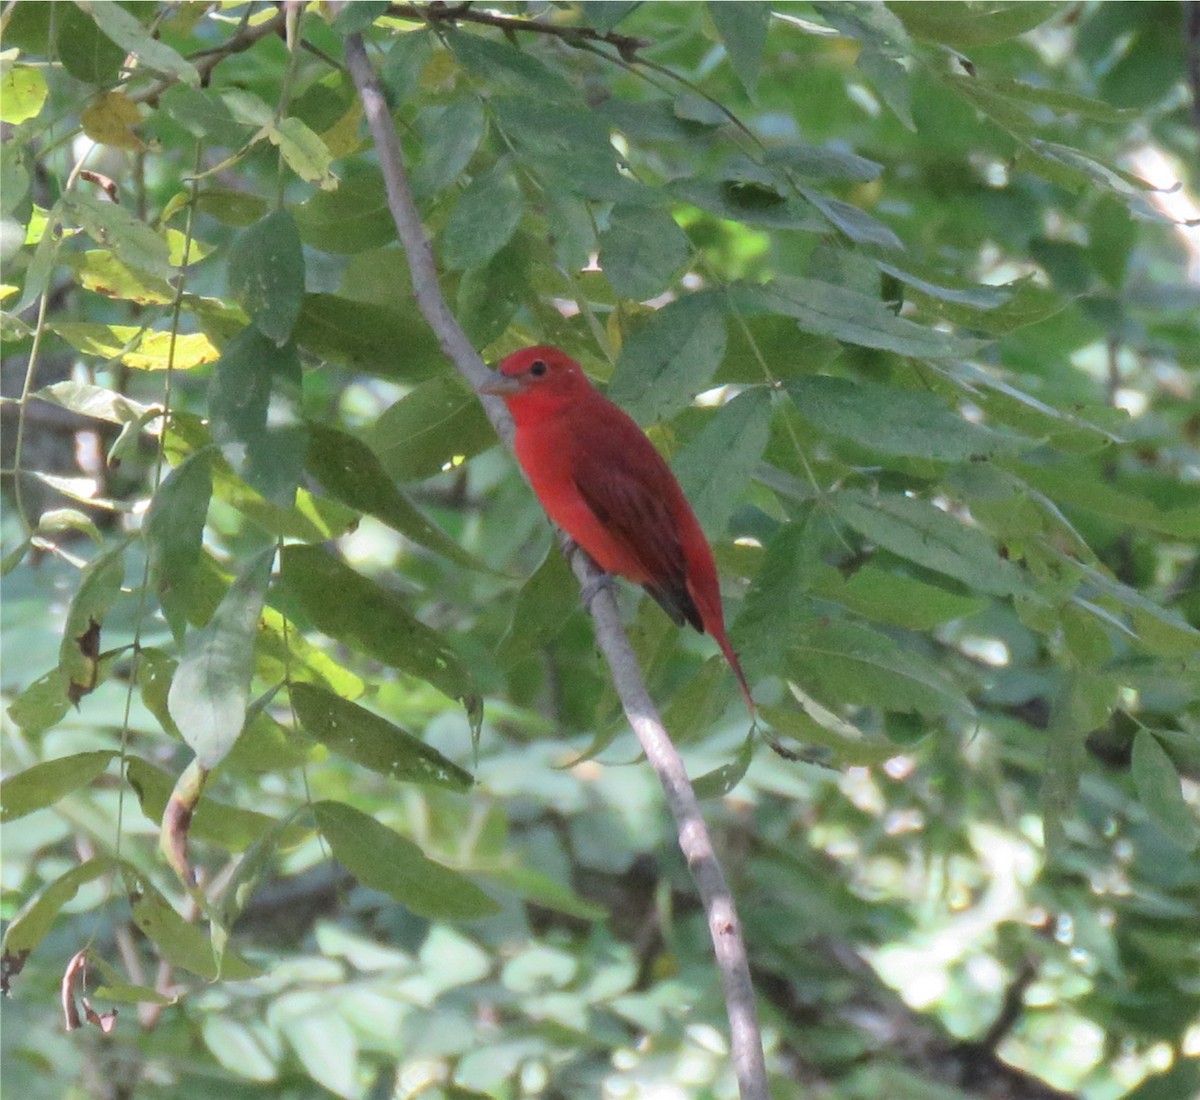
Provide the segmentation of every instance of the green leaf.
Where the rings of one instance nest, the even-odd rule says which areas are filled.
[[[274,821],[246,850],[220,896],[216,913],[211,922],[213,948],[219,961],[223,961],[227,950],[229,934],[237,919],[245,909],[263,876],[272,870],[279,856],[280,847],[298,832],[305,836],[312,836],[310,830],[295,826],[294,820],[302,810],[298,809],[285,818]]]
[[[667,189],[670,194],[719,217],[753,227],[781,229],[795,229],[821,232],[827,230],[827,222],[808,202],[757,182],[733,178],[716,181],[686,178],[670,182]]]
[[[771,13],[769,4],[746,2],[735,5],[709,2],[707,9],[726,49],[730,63],[746,91],[753,95],[758,81]]]
[[[530,53],[521,49],[512,41],[504,41],[456,29],[445,35],[445,40],[457,59],[474,77],[488,86],[534,97],[531,101],[543,103],[549,108],[579,104],[581,97],[574,85]]]
[[[552,544],[543,560],[522,587],[517,597],[508,629],[497,647],[497,657],[504,665],[512,665],[539,651],[559,634],[572,614],[578,610],[578,585],[558,545]]]
[[[787,637],[812,615],[809,591],[821,568],[820,550],[811,516],[806,507],[803,517],[779,527],[766,544],[765,553],[730,633],[731,639],[745,666],[755,675],[777,674],[781,670]]]
[[[1066,674],[1054,700],[1046,740],[1046,763],[1041,792],[1044,838],[1047,855],[1052,858],[1065,851],[1067,842],[1064,820],[1075,815],[1080,777],[1087,765],[1086,737],[1106,721],[1112,708],[1115,688],[1111,682],[1084,672]]]
[[[298,118],[289,116],[278,123],[268,123],[267,128],[267,138],[278,147],[284,160],[296,175],[307,182],[316,183],[323,191],[338,187],[338,180],[330,168],[332,157],[323,140]]]
[[[395,239],[396,229],[387,202],[382,175],[375,166],[348,160],[345,177],[336,190],[318,191],[306,202],[294,208],[295,220],[302,242],[321,251],[338,254],[351,254],[383,246]]]
[[[29,736],[35,737],[56,725],[70,711],[69,677],[61,667],[56,667],[32,682],[19,693],[8,708],[7,712],[12,721]]]
[[[752,732],[744,741],[734,759],[696,778],[692,783],[697,798],[702,800],[723,797],[732,791],[743,778],[752,761],[755,739]]]
[[[928,41],[961,49],[990,45],[1009,40],[1037,27],[1066,9],[1062,3],[1033,0],[981,4],[943,0],[906,0],[888,5],[913,35]]]
[[[199,927],[183,919],[157,889],[139,873],[130,871],[126,877],[133,921],[140,930],[155,946],[163,959],[172,966],[185,970],[207,981],[223,978],[232,981],[257,976],[257,971],[235,956],[226,955],[219,966],[211,943]]]
[[[1178,845],[1190,852],[1200,843],[1200,827],[1194,811],[1183,797],[1180,776],[1171,757],[1163,748],[1152,731],[1141,729],[1135,734],[1131,764],[1132,775],[1140,801],[1156,824]]]
[[[69,608],[59,655],[60,667],[69,679],[68,694],[73,702],[96,687],[99,670],[98,661],[100,653],[100,630],[110,609],[119,597],[125,569],[124,553],[126,545],[122,543],[94,558],[82,572],[79,585]]]
[[[95,21],[73,4],[56,5],[54,25],[56,55],[70,75],[87,84],[108,85],[116,80],[128,51],[103,34]]]
[[[387,95],[389,106],[395,108],[407,102],[416,88],[422,71],[432,56],[432,46],[433,32],[427,28],[417,27],[396,35],[384,58],[380,71],[380,78]],[[478,101],[473,97],[468,97],[461,102],[469,102],[479,107]],[[482,126],[482,111],[479,109],[479,117]]]
[[[503,335],[520,305],[532,296],[530,284],[531,259],[528,235],[519,231],[509,243],[484,264],[464,272],[459,284],[457,299],[457,317],[474,345],[483,349]]]
[[[245,144],[253,134],[253,127],[245,122],[235,120],[227,104],[214,90],[206,88],[194,88],[181,83],[169,89],[159,100],[159,111],[148,120],[148,126],[153,129],[156,122],[167,120],[182,127],[192,136],[201,139],[211,146],[238,148]]]
[[[769,147],[764,158],[765,164],[780,167],[802,178],[821,180],[836,180],[850,182],[869,182],[879,178],[883,171],[883,164],[845,151],[798,143]]]
[[[32,148],[28,145],[15,139],[0,143],[0,216],[11,216],[20,221],[26,221],[32,212],[30,206],[30,192],[33,167]]]
[[[486,124],[483,108],[477,95],[468,95],[445,104],[427,107],[418,115],[417,126],[423,138],[422,154],[413,171],[412,181],[414,192],[418,199],[431,198],[450,187],[467,167],[483,139]]]
[[[743,493],[766,448],[771,418],[771,394],[766,388],[759,387],[747,390],[719,408],[700,433],[677,457],[674,463],[674,471],[702,526],[714,533],[724,531],[737,500]]]
[[[179,80],[188,85],[196,86],[200,85],[200,74],[192,63],[183,58],[178,52],[161,40],[152,36],[148,29],[131,13],[117,4],[80,0],[78,5],[93,18],[102,32],[125,52],[136,55],[139,66]]]
[[[604,920],[609,912],[602,906],[585,900],[544,872],[531,867],[521,866],[504,866],[489,870],[489,880],[514,891],[527,901],[551,910],[591,922]]]
[[[37,116],[40,112],[47,96],[47,85],[40,69],[23,65],[9,65],[0,77],[0,121],[13,125],[18,125]]]
[[[335,32],[344,37],[353,34],[359,34],[373,25],[376,19],[385,14],[389,6],[388,0],[360,0],[356,3],[344,6],[333,19],[332,28]]]
[[[924,500],[893,494],[872,495],[860,490],[844,489],[832,496],[835,515],[880,546],[906,559],[961,581],[970,588],[992,595],[1005,596],[1027,591],[1027,583],[1017,567],[1000,557],[989,537],[977,528],[969,526]]]
[[[781,276],[761,287],[745,288],[736,294],[751,309],[757,306],[797,319],[802,330],[820,335],[829,335],[848,343],[895,352],[901,355],[934,358],[969,357],[981,346],[981,342],[963,339],[896,316],[881,300],[844,287],[812,279]]]
[[[35,394],[39,399],[51,402],[81,415],[120,425],[143,421],[153,407],[140,404],[113,390],[83,382],[63,381],[44,387]]]
[[[453,790],[468,790],[474,781],[469,773],[418,738],[383,718],[318,686],[296,682],[291,689],[291,699],[300,722],[306,733],[332,750],[362,766],[393,779],[449,788]]]
[[[610,285],[619,296],[639,300],[650,298],[663,291],[690,257],[691,247],[687,238],[672,217],[665,210],[632,206],[617,206],[610,212],[608,227],[600,237],[600,264]]]
[[[916,132],[911,111],[911,93],[909,72],[902,60],[912,56],[913,46],[902,22],[885,5],[842,2],[822,2],[814,5],[817,12],[842,33],[861,42],[862,47],[855,65],[869,78],[882,99],[907,129]]]
[[[1060,505],[1076,507],[1128,524],[1135,524],[1140,528],[1188,540],[1200,540],[1200,500],[1193,494],[1189,502],[1175,509],[1162,510],[1149,499],[1124,493],[1096,477],[1090,464],[1076,461],[1052,465],[1014,464],[1013,469],[1028,483],[1043,491]]]
[[[281,556],[283,581],[288,592],[318,630],[364,654],[429,682],[451,698],[464,699],[471,693],[471,679],[460,659],[439,634],[415,618],[399,595],[356,573],[338,558],[317,547],[290,545],[284,548]]]
[[[285,729],[256,702],[248,707],[242,732],[225,761],[226,767],[259,773],[284,771],[310,762],[310,747]],[[282,648],[282,640],[274,629],[280,616],[266,608],[256,668],[261,678],[278,683],[290,673],[297,678],[321,675],[321,670],[338,668],[329,658],[312,649],[293,626],[288,629],[288,662],[274,660],[276,650]],[[151,646],[141,651],[138,682],[143,702],[167,733],[183,740],[169,713],[168,695],[178,662]],[[362,683],[343,671],[344,690],[362,690]]]
[[[788,648],[789,676],[829,706],[871,706],[893,711],[917,712],[931,718],[942,717],[964,722],[971,719],[974,710],[953,679],[913,649],[902,647],[887,635],[860,624],[821,618],[806,622]]]
[[[414,309],[406,303],[391,307],[326,293],[306,294],[300,317],[294,332],[296,343],[314,356],[352,369],[396,380],[419,381],[445,370],[445,359],[428,326]]]
[[[73,867],[48,884],[38,893],[12,918],[5,931],[3,939],[4,957],[26,955],[34,950],[50,930],[62,907],[74,899],[79,889],[112,869],[114,863],[108,858],[103,856],[90,859]]]
[[[760,707],[760,717],[774,730],[788,736],[805,745],[816,745],[833,750],[838,763],[849,766],[868,766],[881,763],[897,755],[902,750],[896,744],[876,737],[869,737],[853,725],[814,705],[808,704],[821,713],[822,722],[806,711],[787,709],[780,707]]]
[[[1036,447],[1039,441],[998,431],[968,421],[947,407],[945,401],[927,390],[912,390],[866,381],[857,382],[830,376],[813,376],[790,380],[785,386],[802,416],[824,432],[850,440],[867,449],[892,454],[912,456],[947,462],[963,461]]]
[[[1152,652],[1195,660],[1200,650],[1200,632],[1176,612],[1161,606],[1136,589],[1115,580],[1096,568],[1085,565],[1081,567],[1082,578],[1106,600],[1114,602],[1128,612],[1140,643]]]
[[[219,187],[211,187],[200,191],[196,199],[196,209],[213,217],[224,224],[236,227],[244,227],[252,224],[263,216],[268,209],[268,204],[259,197]]]
[[[453,270],[461,270],[478,266],[492,257],[512,238],[523,212],[523,197],[507,162],[501,159],[488,173],[476,177],[459,197],[441,238],[441,255],[444,263]]]
[[[869,260],[883,273],[936,300],[958,304],[983,312],[993,311],[1012,301],[1014,296],[1013,287],[1022,288],[1027,282],[997,286],[971,283],[926,267],[913,258],[905,257],[902,265],[874,256]]]
[[[1133,213],[1148,220],[1164,223],[1172,222],[1171,217],[1158,209],[1147,196],[1148,185],[1072,147],[1031,136],[1018,155],[1017,164],[1036,172],[1075,193],[1091,192],[1099,189],[1123,201]]]
[[[613,29],[626,17],[642,5],[640,0],[582,0],[581,6],[586,24],[604,34]]]
[[[0,822],[8,822],[52,805],[71,792],[89,784],[105,771],[111,759],[118,754],[112,750],[100,750],[74,754],[37,764],[7,777],[0,784]]]
[[[858,244],[874,245],[882,248],[903,250],[904,244],[889,227],[858,207],[808,187],[796,184],[798,191],[850,240]]]
[[[154,494],[142,530],[149,560],[150,577],[164,614],[177,640],[183,638],[191,584],[201,556],[203,535],[212,488],[212,452],[203,450],[192,455],[167,475]]]
[[[542,181],[545,188],[560,193],[565,192],[599,200],[618,202],[658,202],[652,189],[622,175],[617,169],[617,153],[610,143],[608,127],[596,113],[581,106],[568,105],[545,98],[533,98],[527,88],[522,94],[494,96],[489,102],[501,129],[516,146],[524,168]]]
[[[917,128],[913,119],[911,102],[912,98],[909,70],[903,65],[898,57],[871,46],[864,46],[856,62],[856,67],[866,75],[887,106],[908,130],[915,133]]]
[[[224,1069],[242,1079],[265,1084],[277,1080],[282,1051],[278,1042],[258,1020],[247,1024],[227,1016],[208,1013],[204,1018],[202,1032],[204,1042],[214,1058]],[[352,12],[361,7],[373,7],[370,3],[348,5],[344,10]]]
[[[465,920],[491,915],[500,909],[495,902],[467,878],[429,859],[418,846],[369,816],[342,803],[325,800],[313,805],[318,826],[339,862],[364,885],[386,893],[415,913],[430,919]]]
[[[481,564],[426,517],[395,486],[384,470],[380,460],[367,444],[346,433],[316,424],[310,424],[306,469],[335,498],[357,510],[374,516],[415,542],[468,567],[479,568]]]
[[[379,456],[387,473],[397,481],[413,481],[429,477],[485,450],[496,442],[496,437],[477,396],[457,377],[443,377],[430,380],[416,387],[405,397],[388,408],[368,431],[366,441]]]
[[[1137,225],[1124,205],[1111,196],[1104,196],[1095,204],[1088,222],[1088,254],[1093,268],[1114,290],[1120,290],[1124,284],[1130,257],[1138,241],[1139,233]]]
[[[833,567],[822,567],[813,581],[812,592],[814,596],[835,601],[864,616],[886,624],[920,630],[931,630],[940,624],[969,616],[987,607],[987,600],[957,594],[908,576],[868,565],[845,577]]]
[[[121,262],[157,278],[168,279],[177,273],[170,261],[169,248],[166,239],[122,206],[107,201],[103,202],[85,193],[74,191],[63,198],[64,219],[75,221],[92,239],[118,253]]]
[[[248,326],[226,346],[212,374],[209,387],[209,401],[212,437],[237,476],[271,502],[286,507],[292,505],[303,464],[305,433],[296,408],[301,376],[299,359],[293,345],[281,347],[254,326]],[[290,411],[292,423],[280,423]]]
[[[187,831],[189,839],[210,842],[229,852],[244,852],[278,823],[266,814],[219,802],[202,796],[191,818]],[[137,757],[129,757],[126,766],[126,774],[145,816],[157,825],[161,822],[165,807],[175,785],[175,780],[170,774]],[[293,825],[277,842],[289,847],[294,846],[311,833],[300,826]]]
[[[231,293],[243,307],[261,332],[279,346],[286,344],[299,317],[304,300],[305,267],[301,243],[295,222],[288,210],[276,210],[238,235],[229,253],[229,284]]]
[[[696,394],[706,387],[724,356],[726,345],[725,321],[718,297],[701,291],[685,296],[656,311],[625,338],[607,396],[643,424],[671,417],[688,405]]]
[[[208,624],[200,630],[189,635],[168,695],[169,713],[187,744],[193,749],[201,765],[210,771],[227,755],[243,728],[254,667],[254,648],[275,552],[274,546],[251,559],[225,595]]]

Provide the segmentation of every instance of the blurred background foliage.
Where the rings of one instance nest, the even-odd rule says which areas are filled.
[[[364,33],[386,89],[449,302],[488,360],[534,341],[561,344],[637,418],[672,461],[716,546],[733,634],[782,757],[747,735],[732,678],[707,639],[677,631],[639,592],[620,596],[650,687],[697,777],[747,926],[776,1097],[1180,1097],[1200,1092],[1199,801],[1200,243],[1197,202],[1196,6],[1171,3],[968,3],[348,5],[19,3],[4,5],[2,72],[4,822],[5,1093],[25,1097],[731,1097],[709,940],[651,770],[639,760],[544,516],[418,314],[341,47],[345,34]],[[158,847],[170,798],[195,808],[186,844],[201,887],[187,891]],[[86,1028],[63,1032],[58,986],[75,954],[86,951]]]

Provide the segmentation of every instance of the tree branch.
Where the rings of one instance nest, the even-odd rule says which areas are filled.
[[[388,15],[397,18],[428,23],[441,22],[445,23],[468,22],[495,27],[509,32],[514,31],[531,32],[556,37],[570,44],[586,41],[608,44],[615,47],[624,59],[633,60],[638,50],[654,44],[651,40],[610,32],[600,32],[590,27],[558,25],[507,15],[492,11],[477,11],[465,3],[451,6],[437,3],[426,5],[396,3],[389,6]]]
[[[723,985],[731,1036],[731,1056],[742,1100],[768,1100],[766,1072],[754,993],[742,932],[734,902],[684,766],[645,688],[637,662],[622,628],[612,592],[601,589],[590,603],[597,642],[604,654],[625,713],[661,783],[678,831],[679,842],[702,900]],[[345,53],[352,79],[357,86],[379,158],[391,211],[409,264],[416,302],[446,355],[473,388],[491,376],[441,295],[431,246],[412,197],[396,133],[376,75],[359,34],[346,38]],[[511,419],[499,398],[485,398],[483,407],[501,438],[511,445],[513,431]],[[594,567],[584,554],[572,555],[572,568],[582,585],[592,579]]]

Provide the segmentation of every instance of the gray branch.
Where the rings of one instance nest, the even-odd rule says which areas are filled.
[[[735,905],[685,768],[647,692],[637,662],[623,630],[612,593],[602,588],[590,602],[597,642],[607,661],[623,709],[648,759],[658,775],[677,826],[679,841],[705,910],[723,985],[731,1032],[731,1056],[742,1100],[770,1100],[754,993],[742,932]],[[474,388],[490,374],[447,305],[440,291],[432,249],[413,199],[397,137],[381,88],[359,34],[347,36],[344,52],[377,150],[391,211],[408,260],[416,302],[447,357]],[[502,440],[511,445],[514,427],[500,399],[485,397],[483,407]],[[583,555],[572,555],[572,567],[582,585],[592,579],[596,567]]]

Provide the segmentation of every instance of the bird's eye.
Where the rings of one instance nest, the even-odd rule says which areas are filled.
[[[539,378],[545,376],[548,370],[547,364],[542,360],[536,360],[529,366],[529,373],[533,376]]]

